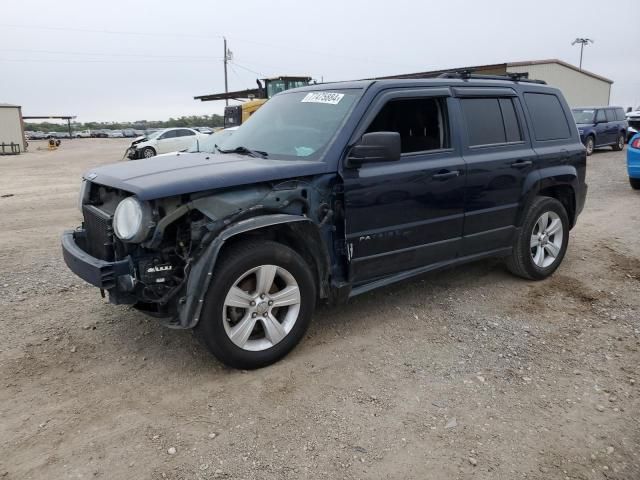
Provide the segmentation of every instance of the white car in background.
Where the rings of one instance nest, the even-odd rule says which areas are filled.
[[[630,141],[633,136],[640,132],[640,106],[633,111],[631,111],[626,114],[626,118],[628,123],[627,136],[627,141]]]
[[[185,150],[192,146],[196,140],[201,141],[210,136],[189,128],[180,127],[163,129],[144,136],[139,137],[133,140],[125,155],[128,159],[150,158],[156,155],[166,153]]]

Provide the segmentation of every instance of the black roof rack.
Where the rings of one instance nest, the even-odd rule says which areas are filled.
[[[464,69],[466,70],[461,70],[443,73],[438,76],[438,78],[442,78],[471,79],[496,80],[502,80],[518,82],[524,82],[542,84],[546,84],[546,81],[542,80],[530,79],[528,72],[511,73],[507,73],[504,75],[493,75],[473,74],[472,70]]]

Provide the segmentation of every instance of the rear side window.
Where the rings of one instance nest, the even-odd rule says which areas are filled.
[[[525,93],[524,98],[531,117],[535,138],[539,141],[545,141],[570,138],[571,132],[561,104],[558,98],[552,94],[530,93]]]
[[[608,122],[611,122],[616,121],[616,117],[615,112],[613,109],[607,109],[606,112],[606,117]]]
[[[598,110],[597,114],[596,115],[596,122],[605,122],[607,121],[605,111],[603,110]]]
[[[521,132],[512,98],[462,98],[461,105],[466,121],[470,146],[503,144],[522,140]]]

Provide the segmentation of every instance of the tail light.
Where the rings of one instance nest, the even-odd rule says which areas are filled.
[[[637,138],[631,142],[631,147],[636,149],[640,149],[640,138]]]

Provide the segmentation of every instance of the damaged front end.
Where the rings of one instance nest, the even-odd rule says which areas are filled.
[[[331,187],[320,179],[299,179],[254,185],[214,192],[189,194],[154,200],[142,201],[122,190],[85,181],[81,204],[84,220],[81,228],[63,235],[63,253],[67,265],[84,280],[108,292],[110,303],[129,304],[140,310],[163,319],[168,326],[175,328],[191,328],[197,323],[217,258],[224,243],[234,236],[251,234],[270,235],[280,234],[300,240],[318,275],[321,296],[328,296],[327,278],[330,260],[326,246],[334,234],[328,223],[333,214],[329,206]],[[140,221],[133,226],[120,219],[123,209]]]

